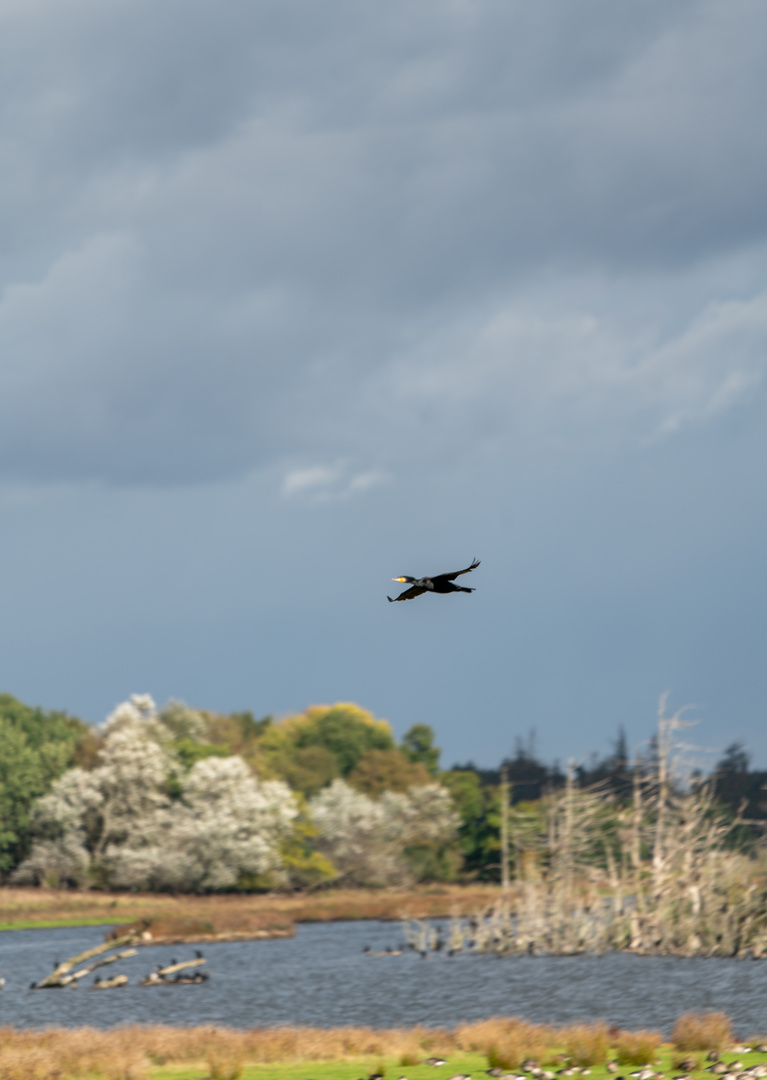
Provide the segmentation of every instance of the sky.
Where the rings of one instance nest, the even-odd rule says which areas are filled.
[[[133,691],[222,711],[285,715],[316,703],[355,701],[390,721],[398,737],[415,722],[433,725],[444,761],[494,765],[534,729],[539,754],[562,762],[608,752],[621,725],[633,750],[652,734],[659,695],[700,723],[689,736],[713,760],[738,739],[767,769],[767,64],[767,7],[762,1],[468,0],[260,0],[0,0],[0,687],[25,701],[99,722]],[[388,605],[393,577],[463,569],[476,556],[475,593]]]

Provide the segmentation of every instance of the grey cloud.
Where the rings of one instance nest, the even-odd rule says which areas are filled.
[[[287,476],[348,461],[348,477],[384,474],[436,446],[456,452],[486,437],[565,438],[570,426],[626,427],[638,438],[700,419],[757,391],[763,377],[762,281],[745,281],[734,293],[719,280],[701,281],[698,265],[765,244],[767,12],[757,3],[734,2],[723,24],[716,3],[619,5],[588,0],[573,5],[480,2],[377,7],[356,4],[120,3],[38,3],[4,15],[5,102],[0,138],[10,163],[0,187],[8,227],[0,264],[0,474],[41,482],[82,478],[114,483],[189,483],[236,475],[282,459]],[[688,309],[683,326],[669,327],[668,312],[683,298]],[[655,308],[641,333],[635,325],[643,300]],[[577,277],[588,277],[600,299],[583,299]],[[655,304],[660,278],[670,296]]]

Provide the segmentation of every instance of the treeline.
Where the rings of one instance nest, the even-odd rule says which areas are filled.
[[[33,709],[4,694],[0,698],[0,873],[5,881],[36,884],[209,891],[315,887],[330,883],[378,885],[434,880],[501,880],[503,791],[507,798],[505,855],[511,875],[521,880],[548,862],[545,838],[553,799],[569,785],[599,793],[602,836],[617,835],[622,814],[640,788],[651,789],[659,767],[658,740],[651,740],[646,755],[630,761],[622,732],[608,755],[564,771],[539,759],[532,734],[494,771],[470,763],[440,771],[440,753],[429,725],[414,725],[397,744],[389,725],[353,703],[317,706],[279,721],[246,713],[219,714],[172,701],[159,710],[147,695],[133,695],[96,730],[67,714]],[[741,744],[731,745],[705,782],[712,811],[732,822],[726,843],[741,850],[753,851],[767,814],[767,773],[754,772]],[[610,843],[599,841],[588,857],[603,869],[612,857]]]
[[[74,722],[74,735],[58,755],[41,753],[39,759],[55,762],[47,776],[21,790],[18,780],[8,776],[9,796],[24,804],[5,867],[5,880],[17,884],[187,891],[256,890],[314,887],[329,883],[376,886],[456,877],[462,868],[457,839],[459,817],[448,789],[438,782],[438,757],[430,728],[415,725],[398,746],[388,724],[353,704],[316,707],[277,722],[245,713],[222,715],[171,702],[159,710],[148,695],[132,695],[96,730]],[[40,713],[40,724],[49,720],[53,744],[60,742],[61,717]],[[32,737],[14,729],[19,741],[31,750]]]
[[[91,736],[91,729],[87,724],[62,712],[42,710],[25,705],[8,694],[0,694],[0,875],[6,875],[16,867],[28,853],[30,843],[31,811],[36,800],[49,791],[54,781],[75,763],[79,749],[87,744]]]

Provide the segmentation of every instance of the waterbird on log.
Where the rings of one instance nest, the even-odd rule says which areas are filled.
[[[128,976],[124,974],[121,974],[108,979],[103,979],[97,978],[91,989],[106,989],[117,988],[125,986],[128,984]]]
[[[73,980],[72,970],[79,964],[117,949],[122,945],[131,944],[134,940],[134,934],[127,934],[113,939],[68,959],[59,964],[57,968],[49,975],[30,987],[30,989],[57,988],[70,985]],[[126,952],[92,965],[89,971],[103,963],[108,963],[125,955],[133,955],[133,952]]]
[[[455,578],[472,571],[480,565],[480,561],[475,558],[470,566],[460,571],[428,577],[416,578],[406,575],[391,579],[400,582],[409,583],[410,587],[395,598],[387,597],[390,602],[409,600],[427,592],[443,594],[455,592],[472,593],[474,589],[454,584]]]
[[[198,967],[207,962],[203,956],[193,960],[185,961],[158,968],[139,982],[141,986],[169,985],[175,982],[203,982],[209,977],[207,973],[195,972],[188,977],[180,978],[178,973],[186,969]],[[176,979],[169,978],[176,974]]]

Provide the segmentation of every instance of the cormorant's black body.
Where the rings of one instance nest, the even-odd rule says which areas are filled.
[[[472,593],[474,589],[454,584],[454,579],[475,569],[481,564],[475,559],[469,567],[460,571],[416,579],[410,576],[402,576],[391,580],[409,583],[411,587],[407,589],[396,598],[387,597],[389,602],[393,602],[412,599],[426,592],[433,592],[442,594],[454,592]]]

